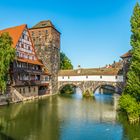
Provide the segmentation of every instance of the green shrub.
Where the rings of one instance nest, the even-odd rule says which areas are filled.
[[[119,105],[121,109],[127,113],[129,118],[138,118],[140,115],[140,104],[138,103],[137,102],[135,98],[128,94],[124,95],[126,94],[123,94],[120,99],[119,101]]]

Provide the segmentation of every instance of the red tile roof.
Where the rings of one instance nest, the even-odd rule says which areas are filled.
[[[25,28],[27,28],[27,25],[25,24],[22,25],[16,26],[15,27],[7,28],[3,30],[0,30],[0,34],[5,33],[5,32],[9,33],[9,34],[11,37],[13,41],[13,46],[12,44],[13,48],[16,48],[16,46]],[[35,58],[38,60],[33,60],[22,58],[17,58],[18,61],[22,62],[26,62],[27,63],[39,65],[43,66],[43,65],[37,58],[37,57]],[[32,42],[33,51],[35,52],[34,47]],[[30,37],[30,34],[28,31],[29,35]]]
[[[34,64],[38,65],[43,66],[43,64],[37,60],[33,60],[22,58],[18,58],[15,60],[22,62],[33,64]]]
[[[5,30],[0,30],[0,34],[4,33],[5,32],[9,33],[9,34],[11,37],[13,41],[13,47],[15,48],[18,42],[18,41],[20,38],[23,32],[23,31],[27,25],[25,24],[22,25],[13,27],[4,29]]]

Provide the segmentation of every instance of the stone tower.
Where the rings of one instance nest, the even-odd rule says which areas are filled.
[[[30,34],[32,38],[35,48],[35,50],[38,56],[42,61],[48,70],[51,75],[50,80],[50,89],[51,93],[56,93],[58,90],[58,73],[60,66],[60,33],[55,27],[50,20],[45,20],[47,21],[42,21],[38,23],[30,29]]]

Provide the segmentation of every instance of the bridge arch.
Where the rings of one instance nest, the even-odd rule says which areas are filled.
[[[58,86],[58,88],[59,94],[63,88],[68,85],[70,85],[76,88],[78,88],[82,91],[80,92],[83,92],[81,85],[78,84],[73,82],[71,83],[69,83],[65,82],[67,83],[62,83],[62,84]]]
[[[93,89],[93,95],[95,93],[97,89],[103,87],[107,86],[112,88],[113,91],[114,89],[114,92],[118,93],[122,92],[122,90],[120,86],[118,84],[110,82],[111,83],[107,83],[101,82],[96,85],[95,86]]]

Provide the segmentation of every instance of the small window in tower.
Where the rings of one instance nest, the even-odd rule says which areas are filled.
[[[32,30],[32,36],[34,36],[34,32]]]
[[[39,31],[39,35],[41,35],[41,31]]]
[[[48,30],[46,30],[46,34],[48,34]]]

